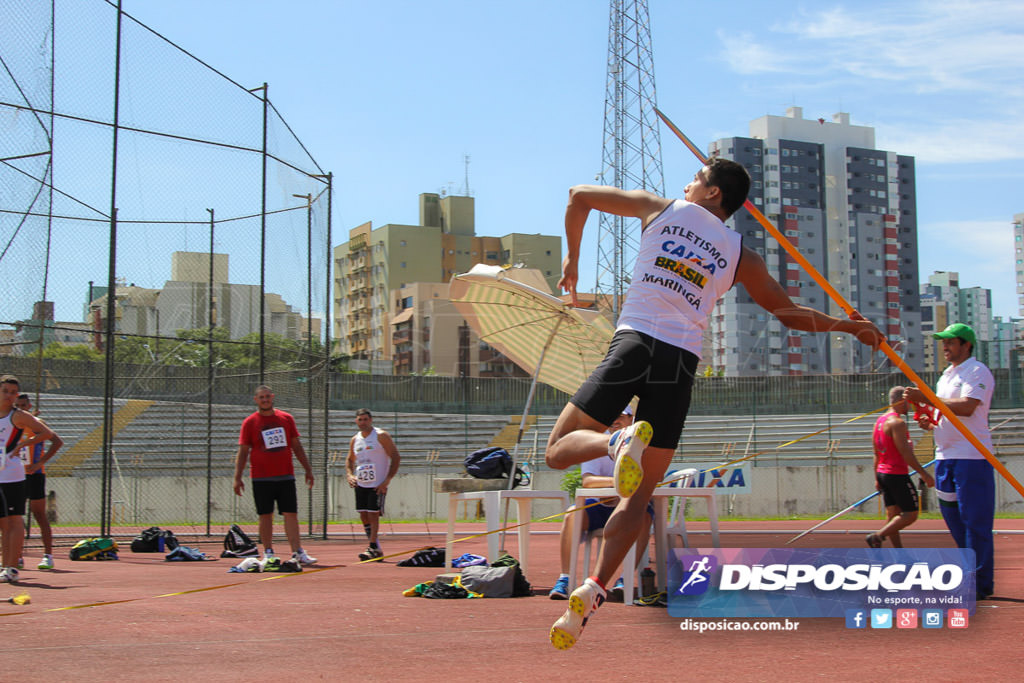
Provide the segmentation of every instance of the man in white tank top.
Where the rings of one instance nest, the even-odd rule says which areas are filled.
[[[392,438],[386,431],[373,427],[371,413],[367,408],[357,409],[355,421],[359,430],[351,439],[346,465],[347,481],[355,490],[356,510],[360,516],[369,544],[366,550],[358,555],[363,562],[380,559],[383,555],[378,542],[379,521],[384,508],[385,495],[389,484],[397,472],[400,464],[400,456]]]
[[[17,562],[22,555],[25,534],[24,519],[26,498],[25,469],[20,450],[24,448],[32,448],[35,444],[50,441],[51,445],[43,457],[48,460],[64,443],[52,430],[29,413],[16,409],[15,404],[20,392],[19,380],[11,375],[4,375],[0,380],[0,460],[0,533],[2,537],[2,566],[0,570],[0,583],[16,583],[19,577]]]
[[[742,283],[753,300],[791,329],[819,332],[843,332],[876,349],[885,338],[873,324],[858,315],[846,321],[794,303],[780,284],[772,278],[759,254],[741,244],[740,236],[723,224],[747,199],[751,178],[737,162],[716,158],[698,171],[684,191],[684,200],[666,199],[642,190],[627,191],[612,187],[578,186],[571,188],[564,221],[568,248],[559,285],[577,305],[578,260],[584,226],[591,210],[641,219],[643,227],[637,261],[608,355],[562,411],[550,436],[545,455],[547,464],[557,470],[610,454],[615,458],[615,487],[622,498],[607,523],[595,573],[571,594],[569,610],[553,625],[550,635],[553,646],[563,650],[575,645],[589,616],[606,598],[605,584],[612,578],[639,533],[653,489],[661,481],[675,451],[688,410],[694,372],[699,358],[701,337],[716,301],[737,282]],[[640,397],[634,424],[609,436],[603,432],[635,395]]]

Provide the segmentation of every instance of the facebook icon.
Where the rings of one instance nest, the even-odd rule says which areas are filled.
[[[862,609],[847,609],[845,613],[846,621],[846,627],[849,628],[861,629],[866,628],[867,616],[866,610]]]

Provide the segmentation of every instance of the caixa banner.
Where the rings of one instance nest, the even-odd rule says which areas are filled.
[[[746,462],[727,466],[712,462],[687,462],[685,467],[698,469],[698,474],[688,482],[688,488],[710,488],[721,494],[745,494],[751,492],[751,480],[750,463]],[[671,472],[666,475],[666,479],[671,479],[676,475]]]
[[[975,556],[973,550],[955,548],[849,549],[708,548],[704,549],[673,549],[669,559],[668,588],[669,614],[674,617],[844,617],[847,609],[900,608],[965,608],[974,613],[976,595],[975,576]]]

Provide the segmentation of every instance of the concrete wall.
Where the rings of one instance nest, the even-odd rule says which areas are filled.
[[[868,464],[828,467],[751,467],[752,494],[720,495],[719,516],[766,517],[801,515],[829,516],[874,491],[873,478]],[[115,523],[139,524],[143,526],[205,523],[206,480],[201,478],[161,477],[114,477]],[[389,487],[385,519],[444,519],[447,514],[447,494],[433,494],[431,476],[421,470],[399,474]],[[100,478],[48,478],[48,490],[57,491],[58,524],[97,523],[99,519]],[[218,477],[212,481],[212,519],[215,524],[256,521],[249,486],[240,497],[233,495],[231,477]],[[341,474],[330,477],[328,506],[330,521],[355,519],[354,495]],[[997,474],[996,499],[998,512],[1024,514],[1024,499]],[[534,488],[539,490],[560,489],[562,472],[542,471],[534,473]],[[535,501],[533,513],[535,519],[560,512],[556,501]],[[1015,478],[1024,481],[1024,458],[1012,458],[1003,462]],[[314,524],[322,519],[322,490],[319,483],[313,493]],[[308,493],[299,482],[299,518],[308,522]],[[878,513],[881,508],[877,498],[863,505],[862,513]],[[926,498],[927,510],[937,511],[934,493],[930,491]],[[451,473],[439,473],[433,476],[455,476]],[[698,505],[694,514],[704,515]]]

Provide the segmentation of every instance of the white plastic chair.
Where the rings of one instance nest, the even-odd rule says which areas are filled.
[[[622,575],[624,586],[623,603],[632,606],[636,593],[636,546],[634,542],[630,547],[622,566]],[[593,542],[597,541],[597,551],[599,555],[603,542],[603,528],[595,531],[587,531],[581,541],[584,548],[583,558],[584,576],[589,575],[591,565],[590,561]],[[649,543],[643,553],[642,563],[645,567],[649,561]]]
[[[672,547],[671,536],[677,536],[681,541],[681,547],[689,547],[685,521],[685,499],[680,497],[672,497],[666,528],[666,535],[669,540],[669,547]],[[688,486],[698,474],[698,470],[694,468],[688,468],[683,470],[671,471],[666,474],[666,479],[676,479],[668,486],[682,488]]]

